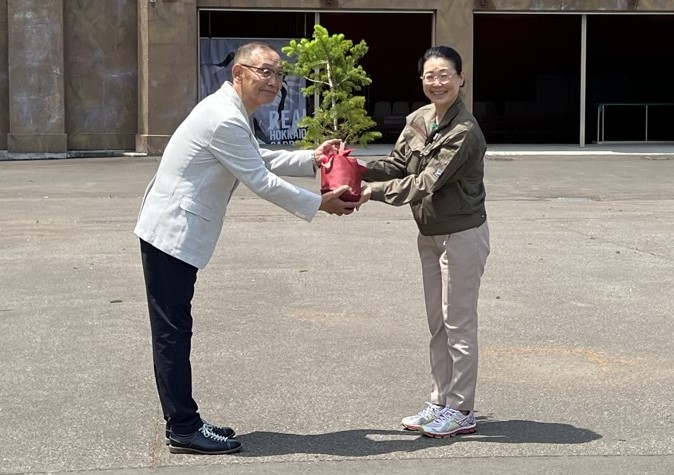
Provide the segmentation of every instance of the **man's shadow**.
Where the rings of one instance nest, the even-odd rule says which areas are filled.
[[[428,448],[452,444],[464,441],[475,441],[497,443],[579,444],[586,443],[603,437],[591,430],[575,427],[568,424],[539,422],[522,420],[498,421],[478,417],[478,432],[472,434],[442,439],[436,439],[424,436],[417,432],[398,430],[384,430],[372,429],[352,430],[310,435],[258,431],[236,436],[244,445],[244,450],[239,456],[256,457],[295,454],[320,454],[355,457],[362,457],[395,452],[412,452]]]

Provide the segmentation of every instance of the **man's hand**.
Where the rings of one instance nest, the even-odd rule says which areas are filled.
[[[336,189],[325,193],[322,196],[321,204],[319,209],[330,214],[335,214],[339,216],[351,214],[359,203],[353,202],[347,202],[340,199],[339,196],[346,191],[350,189],[346,184]]]
[[[317,168],[320,168],[322,164],[321,161],[321,157],[325,155],[329,155],[330,153],[334,153],[338,152],[342,142],[340,139],[330,139],[325,141],[317,147],[314,151],[314,160]]]
[[[366,202],[370,200],[371,194],[371,189],[368,185],[364,184],[361,187],[361,197],[360,199],[356,204],[355,210],[359,210],[360,206]]]

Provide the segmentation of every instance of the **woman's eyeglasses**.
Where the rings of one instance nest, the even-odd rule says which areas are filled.
[[[452,78],[457,75],[457,73],[451,74],[447,73],[435,74],[427,73],[420,77],[426,85],[431,85],[438,81],[442,85],[449,83]]]

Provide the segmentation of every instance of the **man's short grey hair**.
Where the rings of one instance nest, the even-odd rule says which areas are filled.
[[[274,52],[280,56],[280,53],[272,46],[266,43],[260,42],[251,42],[241,45],[237,50],[234,59],[234,64],[246,63],[250,60],[251,56],[258,50],[266,50]]]

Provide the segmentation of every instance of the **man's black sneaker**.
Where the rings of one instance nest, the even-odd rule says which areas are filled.
[[[224,426],[218,426],[214,425],[202,420],[203,425],[213,432],[223,437],[233,438],[236,435],[234,430],[232,428]],[[165,442],[167,446],[169,443],[171,431],[167,422],[165,432]]]
[[[182,435],[171,433],[169,445],[169,452],[175,454],[227,454],[239,451],[241,448],[241,443],[235,439],[222,436],[217,434],[205,424],[192,434]]]

